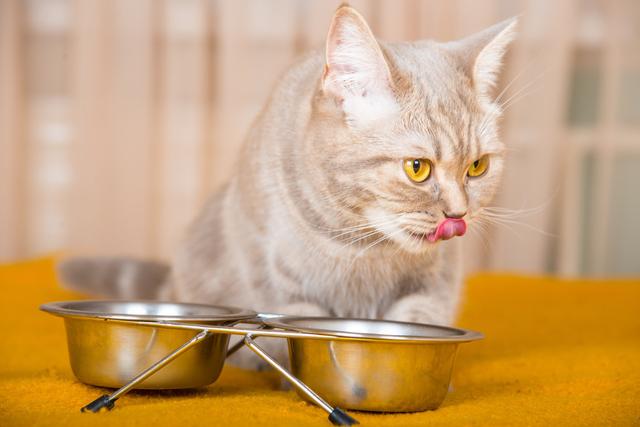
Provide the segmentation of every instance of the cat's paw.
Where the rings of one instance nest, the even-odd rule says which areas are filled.
[[[453,313],[446,309],[436,301],[424,295],[414,295],[402,299],[393,304],[385,314],[383,319],[388,320],[417,323],[440,325],[450,325],[453,319]]]

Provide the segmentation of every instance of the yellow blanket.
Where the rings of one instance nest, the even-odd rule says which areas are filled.
[[[479,275],[468,280],[466,303],[458,325],[485,332],[486,340],[461,346],[453,381],[454,388],[438,411],[410,414],[382,414],[354,413],[364,426],[524,425],[563,426],[640,425],[640,280],[574,281],[504,275]],[[59,288],[53,273],[54,259],[48,258],[0,267],[0,426],[63,425],[67,427],[84,425],[221,426],[330,426],[323,411],[300,400],[293,391],[277,391],[278,377],[273,373],[255,373],[227,367],[214,385],[201,390],[186,392],[134,392],[122,398],[111,413],[81,414],[78,409],[104,392],[100,389],[84,385],[75,380],[69,368],[62,320],[37,311],[41,303],[80,297]]]

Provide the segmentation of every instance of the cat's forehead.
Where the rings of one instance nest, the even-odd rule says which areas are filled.
[[[466,74],[461,71],[455,61],[437,42],[429,43],[404,43],[385,46],[385,51],[396,87],[396,95],[400,104],[401,116],[397,130],[402,136],[404,148],[413,152],[444,161],[475,157],[483,147],[479,147],[477,130],[488,115],[481,106]]]
[[[468,116],[479,116],[483,114],[470,81],[466,74],[460,70],[454,59],[447,54],[446,50],[435,43],[425,44],[415,44],[408,43],[391,45],[384,50],[389,61],[397,98],[404,116],[410,121],[420,120],[421,116],[447,118],[457,121],[463,121]]]
[[[412,95],[424,97],[428,100],[439,100],[457,98],[464,103],[474,104],[475,99],[470,80],[467,74],[463,72],[455,56],[450,55],[447,49],[442,44],[434,42],[421,42],[419,43],[399,43],[386,46],[385,51],[398,91],[403,92],[405,96]]]

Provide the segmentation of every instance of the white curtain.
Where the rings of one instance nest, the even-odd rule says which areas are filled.
[[[331,16],[340,1],[312,0],[163,0],[28,0],[0,0],[0,261],[12,260],[61,250],[95,254],[127,254],[165,258],[171,254],[182,231],[208,195],[234,171],[232,165],[244,134],[281,72],[302,52],[322,44]],[[508,107],[503,123],[503,136],[510,148],[508,172],[497,205],[523,211],[501,226],[490,226],[485,239],[467,238],[468,270],[488,269],[567,274],[640,274],[640,192],[637,187],[640,178],[640,3],[633,0],[547,0],[363,1],[350,2],[365,16],[380,39],[393,40],[428,38],[448,40],[464,36],[508,17],[522,14],[519,39],[509,53],[499,93]]]

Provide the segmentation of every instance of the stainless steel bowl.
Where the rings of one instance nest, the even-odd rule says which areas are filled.
[[[256,317],[256,313],[243,309],[194,304],[135,301],[73,301],[45,304],[40,309],[64,318],[67,334],[68,350],[73,373],[82,382],[98,386],[118,388],[196,335],[197,331],[157,327],[106,321],[105,320],[128,320],[150,322],[164,321],[208,325],[231,325],[239,321]],[[143,389],[173,389],[201,387],[212,383],[217,379],[224,364],[229,338],[229,334],[212,334],[136,387]]]
[[[374,320],[299,317],[286,317],[266,321],[270,326],[296,332],[331,335],[340,339],[333,340],[306,338],[288,338],[291,369],[294,375],[326,400],[334,405],[349,409],[382,412],[409,412],[431,410],[438,408],[446,396],[458,346],[461,343],[479,339],[483,336],[476,332],[442,326]]]
[[[244,343],[289,379],[297,388],[302,397],[319,405],[334,417],[337,409],[328,403],[350,409],[386,412],[409,412],[436,409],[446,397],[458,344],[482,338],[477,332],[441,326],[376,320],[258,315],[251,310],[203,305],[137,301],[74,301],[47,304],[41,307],[45,311],[64,318],[67,331],[68,346],[72,370],[80,381],[99,386],[121,388],[109,395],[102,396],[82,409],[93,411],[112,407],[115,400],[132,388],[159,389],[193,388],[211,384],[217,379],[225,361],[230,334],[245,335]],[[275,337],[288,339],[292,376],[252,340],[257,337]],[[271,328],[244,328],[234,324],[243,321],[255,324],[261,321]]]

